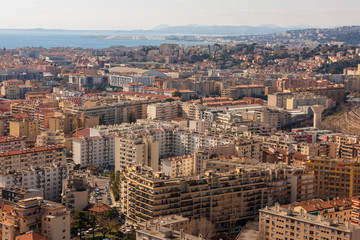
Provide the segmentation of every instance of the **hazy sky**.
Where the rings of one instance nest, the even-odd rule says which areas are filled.
[[[360,0],[355,0],[5,0],[1,2],[0,28],[50,28],[73,29],[150,29],[161,24],[166,24],[175,26],[192,24],[207,25],[248,25],[275,24],[281,26],[289,26],[302,25],[322,27],[340,25],[360,25]]]

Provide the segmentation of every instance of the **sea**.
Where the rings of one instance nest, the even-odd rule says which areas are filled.
[[[98,33],[93,35],[85,32],[81,33],[72,33],[66,32],[64,33],[56,31],[50,31],[6,30],[0,30],[0,48],[12,49],[26,47],[41,47],[45,48],[62,47],[76,47],[83,48],[102,49],[117,45],[129,47],[136,46],[157,46],[163,43],[174,43],[182,45],[204,45],[209,43],[204,42],[184,41],[151,40],[137,39],[112,39],[100,38]]]

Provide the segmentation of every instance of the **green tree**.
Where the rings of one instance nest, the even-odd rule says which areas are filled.
[[[118,171],[116,172],[111,174],[110,177],[110,187],[113,193],[116,202],[117,201],[119,200],[120,192],[120,171]]]
[[[181,99],[182,93],[177,90],[178,91],[174,91],[172,94],[172,97],[180,97]]]
[[[130,123],[135,123],[136,122],[136,118],[133,112],[130,112],[127,116],[127,122]]]
[[[104,125],[105,123],[105,114],[102,114],[99,118],[99,125]]]
[[[84,211],[75,211],[72,218],[73,222],[71,224],[71,229],[74,229],[76,233],[80,233],[79,236],[81,240],[82,238],[82,233],[81,229],[85,228],[87,227],[89,222],[88,219],[88,213]]]

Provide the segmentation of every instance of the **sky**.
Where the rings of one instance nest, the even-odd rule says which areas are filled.
[[[284,27],[297,26],[327,27],[349,25],[360,25],[360,0],[354,0],[100,0],[7,0],[1,2],[0,29],[9,29],[18,28],[23,29],[34,28],[89,30],[119,30],[150,29],[162,24],[174,26],[180,26],[192,24],[205,25],[230,25],[234,26],[272,24]]]

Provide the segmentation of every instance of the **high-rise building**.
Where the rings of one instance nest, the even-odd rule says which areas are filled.
[[[344,222],[340,222],[337,218],[333,219],[325,218],[321,214],[317,215],[307,214],[304,211],[296,212],[291,209],[283,208],[277,203],[274,207],[266,207],[260,210],[259,217],[259,232],[260,239],[266,240],[281,239],[300,239],[311,240],[320,239],[355,240],[360,239],[360,227],[352,226],[348,219]]]
[[[144,136],[137,134],[127,135],[116,137],[115,142],[115,170],[119,170],[130,166],[134,164],[142,164],[146,166],[152,167],[154,169],[159,169],[159,142],[155,140],[153,136]]]
[[[85,128],[78,132],[79,136],[73,139],[73,159],[75,164],[80,164],[81,167],[95,166],[96,167],[104,167],[115,166],[115,150],[114,152],[115,137],[107,135],[105,136],[100,135],[97,129],[91,128]]]
[[[3,188],[17,187],[22,188],[33,188],[42,190],[44,195],[44,199],[59,202],[61,201],[62,188],[62,184],[63,180],[68,178],[69,173],[72,169],[72,164],[50,164],[48,165],[42,165],[38,167],[28,167],[30,168],[15,171],[13,170],[5,171],[0,173],[0,187]]]
[[[22,121],[10,121],[10,130],[9,134],[12,136],[19,137],[26,137],[28,140],[33,141],[35,142],[37,137],[39,133],[39,130],[38,125],[39,125],[38,121],[33,121],[28,118],[23,118]]]
[[[136,223],[162,216],[173,214],[180,214],[185,217],[191,217],[198,218],[202,216],[207,217],[216,224],[219,230],[226,230],[239,226],[242,221],[254,218],[258,215],[258,210],[266,206],[270,206],[277,202],[285,203],[290,201],[291,190],[292,186],[288,182],[286,171],[283,168],[273,169],[262,168],[257,170],[249,166],[245,168],[238,168],[234,171],[225,173],[217,173],[211,170],[204,174],[181,178],[172,178],[168,177],[162,172],[153,171],[150,169],[135,165],[125,171],[122,176],[120,191],[120,204],[122,212],[127,216],[128,220]]]
[[[325,199],[331,197],[333,198],[338,197],[351,197],[360,195],[360,182],[356,179],[360,179],[360,162],[352,160],[337,159],[333,159],[322,156],[318,157],[315,157],[306,162],[306,170],[314,172],[316,180],[315,185],[315,195],[320,198]]]

